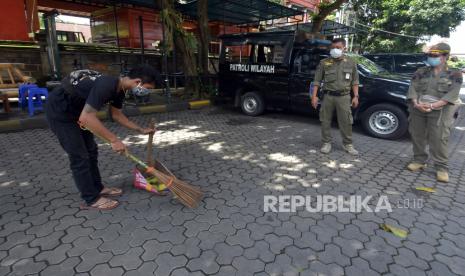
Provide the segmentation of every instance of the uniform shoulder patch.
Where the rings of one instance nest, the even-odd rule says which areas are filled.
[[[422,67],[418,69],[417,70],[414,74],[413,77],[414,81],[416,79],[420,79],[424,77],[425,77],[426,74],[429,68],[425,66],[426,67]]]
[[[459,70],[451,70],[449,77],[452,81],[454,81],[458,83],[462,83],[463,81],[463,75],[461,71]]]
[[[326,58],[321,61],[324,65],[332,65],[333,63],[332,59],[328,58]]]

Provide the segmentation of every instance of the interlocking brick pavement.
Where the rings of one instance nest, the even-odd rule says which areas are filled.
[[[353,138],[362,155],[355,157],[345,154],[339,143],[335,143],[333,152],[328,155],[319,154],[320,130],[318,119],[280,113],[269,113],[261,117],[251,118],[227,109],[211,109],[153,115],[158,123],[155,154],[180,178],[201,187],[206,194],[198,209],[189,210],[170,197],[159,197],[132,188],[131,163],[110,151],[109,147],[100,143],[100,168],[106,185],[123,187],[122,205],[112,211],[102,212],[79,209],[80,200],[71,178],[66,156],[49,130],[34,130],[0,135],[0,275],[302,275],[465,275],[465,120],[461,117],[451,137],[451,183],[439,184],[434,179],[434,169],[428,168],[425,172],[413,173],[404,169],[411,156],[411,147],[408,139],[389,141],[366,137],[357,127]],[[312,213],[299,209],[293,213],[263,213],[263,195],[298,195],[387,195],[393,206],[404,200],[424,199],[423,208],[394,208],[392,213]],[[144,157],[147,137],[132,133],[113,123],[105,123],[121,136],[135,154]],[[407,238],[402,239],[380,229],[379,223],[387,223],[409,231]],[[438,191],[433,194],[415,191],[416,186],[434,187]],[[139,124],[147,125],[152,116],[134,117]],[[335,141],[340,141],[338,133],[334,130]]]

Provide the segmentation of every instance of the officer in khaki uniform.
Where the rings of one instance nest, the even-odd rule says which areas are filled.
[[[429,150],[437,172],[437,180],[441,182],[449,182],[448,167],[448,141],[452,124],[454,120],[453,116],[460,103],[459,96],[460,87],[463,81],[462,73],[458,70],[448,69],[447,62],[451,48],[448,44],[440,43],[431,47],[427,53],[429,66],[418,69],[413,76],[407,97],[410,101],[409,131],[411,135],[414,156],[412,162],[406,167],[412,171],[418,171],[425,168],[428,157],[425,146],[429,145]]]
[[[318,89],[323,82],[324,95],[320,110],[320,120],[322,124],[321,132],[322,134],[322,143],[321,152],[325,154],[331,152],[331,124],[334,111],[336,109],[338,124],[343,141],[343,146],[344,150],[353,155],[357,155],[358,151],[352,146],[352,128],[353,120],[351,107],[356,108],[358,105],[358,96],[359,77],[356,62],[343,54],[346,45],[346,41],[340,37],[332,41],[330,55],[332,56],[321,61],[316,70],[314,81],[314,86],[312,96],[312,106],[316,109],[318,105]],[[351,90],[353,93],[353,98],[351,98]]]

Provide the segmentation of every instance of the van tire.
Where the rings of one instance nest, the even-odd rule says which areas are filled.
[[[370,135],[377,138],[393,140],[398,139],[406,135],[408,128],[408,117],[406,113],[399,107],[395,105],[391,104],[377,104],[370,107],[365,111],[363,113],[362,118],[362,125],[365,131]]]
[[[255,92],[248,92],[241,96],[240,105],[243,113],[249,116],[256,116],[260,115],[264,112],[265,108],[265,102],[263,98],[259,93]]]

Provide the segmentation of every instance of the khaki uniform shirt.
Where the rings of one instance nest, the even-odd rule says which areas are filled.
[[[325,59],[321,60],[316,70],[314,81],[314,85],[321,86],[321,83],[324,83],[324,91],[333,91],[350,92],[353,86],[359,84],[359,76],[357,68],[357,63],[353,60],[346,56],[341,57],[343,58],[335,59],[330,57]]]
[[[460,103],[459,94],[463,80],[463,76],[460,70],[447,68],[441,72],[436,77],[434,74],[434,69],[429,66],[417,69],[412,79],[407,96],[408,100],[417,99],[424,95],[430,95],[446,101],[452,104]]]

